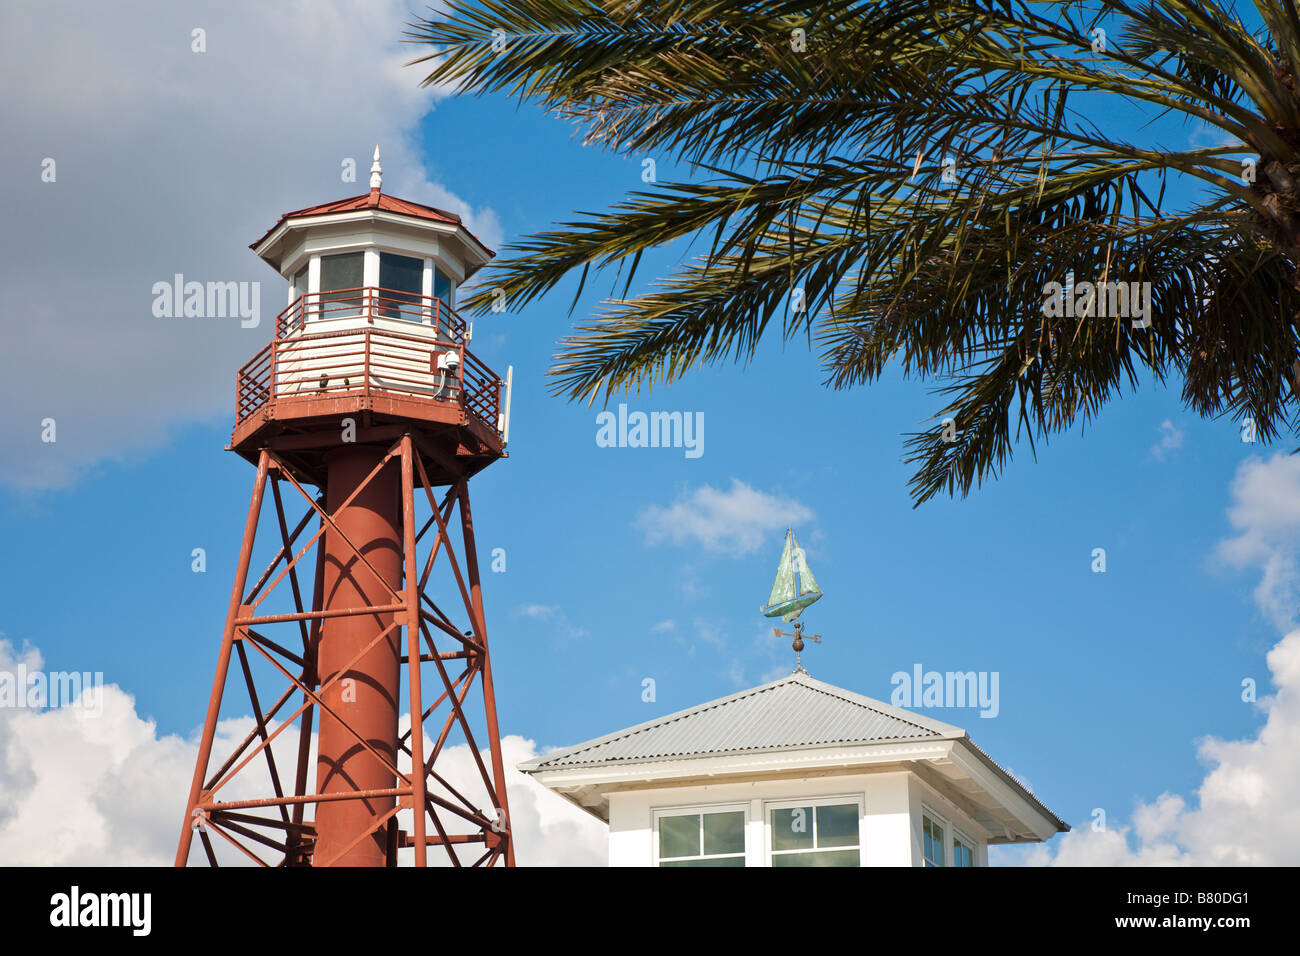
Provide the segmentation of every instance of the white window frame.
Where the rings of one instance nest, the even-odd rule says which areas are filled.
[[[925,847],[924,818],[928,816],[932,821],[942,825],[944,832],[942,847],[944,857],[940,867],[946,867],[951,866],[952,853],[951,842],[954,830],[950,820],[945,814],[940,814],[927,804],[922,803],[918,827],[920,836],[921,858],[922,867],[928,865],[929,861],[925,856]]]
[[[311,260],[307,259],[298,269],[291,272],[289,277],[291,286],[291,300],[295,301],[304,295],[309,294],[311,287]],[[305,273],[301,289],[298,285],[298,276]]]
[[[748,864],[750,808],[749,802],[737,802],[720,804],[692,805],[677,807],[661,807],[652,810],[652,866],[657,868],[661,866],[660,850],[660,819],[666,816],[680,816],[735,812],[742,812],[744,816],[744,825],[742,829],[744,845],[740,853],[717,854],[688,857],[671,857],[669,861],[733,858],[740,857],[743,866]]]
[[[285,276],[287,283],[287,295],[286,308],[292,307],[302,296],[309,294],[319,281],[319,253],[305,253],[294,263],[295,267],[288,270]],[[305,302],[303,312],[300,316],[300,324],[289,330],[290,332],[301,331],[308,320],[312,317]],[[306,271],[305,287],[299,288],[297,282],[298,273]]]
[[[844,793],[846,794],[764,801],[762,805],[763,851],[763,865],[771,868],[773,855],[788,855],[796,853],[845,851],[853,847],[816,848],[784,851],[775,851],[771,830],[771,810],[853,804],[858,809],[858,841],[859,867],[866,867],[865,850],[865,801],[862,793]]]
[[[952,861],[951,865],[956,868],[955,845],[959,841],[971,850],[971,867],[973,868],[979,865],[979,844],[967,836],[966,833],[955,827],[951,827],[949,832],[950,856]]]

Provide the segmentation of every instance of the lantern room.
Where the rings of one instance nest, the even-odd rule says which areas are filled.
[[[393,301],[376,305],[377,318],[436,326],[435,317],[422,307],[435,299],[445,310],[454,307],[457,288],[493,256],[454,214],[382,193],[382,172],[376,147],[368,194],[285,213],[251,249],[289,282],[289,307],[303,301],[303,307],[286,316],[289,331],[299,331],[316,322],[330,322],[364,312],[365,290],[384,290]]]
[[[337,429],[339,415],[361,414],[366,428],[411,421],[455,427],[455,449],[460,456],[486,456],[484,463],[504,454],[508,425],[508,384],[469,351],[473,328],[455,309],[458,289],[494,255],[452,213],[384,194],[377,146],[368,193],[286,213],[250,248],[287,281],[289,301],[275,322],[273,341],[239,371],[232,448],[252,460],[266,439],[293,433],[298,444],[309,447],[313,428]]]

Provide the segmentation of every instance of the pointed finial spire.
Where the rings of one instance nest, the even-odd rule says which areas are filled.
[[[372,192],[378,192],[382,184],[382,172],[380,164],[380,155],[379,146],[376,144],[374,152],[373,161],[370,173],[370,188]]]

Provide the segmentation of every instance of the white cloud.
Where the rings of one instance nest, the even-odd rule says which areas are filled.
[[[1034,792],[1034,788],[1028,779],[1015,772],[1009,765],[1006,769],[1008,774],[1014,779],[1032,795]]]
[[[790,675],[794,669],[795,657],[791,639],[788,635],[779,637],[774,632],[783,626],[783,622],[773,619],[770,624],[755,632],[746,656],[749,665],[758,670],[757,684],[765,684]],[[817,677],[815,645],[809,645],[805,647],[803,664]]]
[[[1210,865],[1300,865],[1300,816],[1294,811],[1300,800],[1300,710],[1300,629],[1291,629],[1265,658],[1277,692],[1256,702],[1266,721],[1252,738],[1225,741],[1209,735],[1197,741],[1197,755],[1209,769],[1192,800],[1166,791],[1151,803],[1139,802],[1130,825],[1111,826],[1100,832],[1087,820],[1048,847],[1035,848],[1026,861],[1059,865]],[[1219,555],[1237,566],[1258,568],[1264,578],[1254,594],[1261,607],[1282,625],[1289,621],[1297,584],[1295,554],[1300,545],[1300,459],[1280,453],[1267,460],[1253,459],[1241,465],[1233,481],[1228,516],[1237,536],[1221,543]]]
[[[725,624],[700,618],[694,618],[692,624],[692,630],[691,637],[719,651],[725,648]]]
[[[787,664],[786,665],[778,664],[767,669],[759,679],[759,684],[769,683],[788,676],[793,672],[792,666]]]
[[[516,864],[522,866],[602,866],[607,864],[607,825],[514,768],[518,764],[539,754],[535,742],[514,734],[502,738],[502,751],[505,768],[512,829],[516,835]],[[467,745],[445,748],[438,761],[437,771],[467,797],[483,790],[477,766]],[[449,833],[465,833],[469,825],[445,813],[440,819]],[[446,850],[430,847],[429,865],[451,865]],[[411,832],[413,814],[409,811],[399,811],[398,820],[403,829]],[[457,854],[462,864],[473,862],[479,852],[460,848]],[[398,767],[409,772],[410,763],[407,757]],[[408,714],[401,723],[403,731],[410,725]],[[490,768],[485,751],[481,756]]]
[[[315,0],[309,5],[236,0],[220,4],[135,0],[98,4],[51,2],[0,5],[0,84],[23,95],[8,98],[0,147],[0,197],[9,227],[0,234],[0,257],[11,280],[0,286],[0,311],[7,319],[0,371],[8,399],[0,409],[0,480],[30,489],[66,485],[100,460],[135,456],[165,441],[170,431],[190,423],[230,421],[234,372],[268,342],[274,316],[284,306],[284,282],[246,248],[285,211],[364,192],[372,145],[382,145],[386,191],[458,212],[489,246],[499,245],[502,230],[494,214],[454,195],[419,153],[417,124],[444,93],[420,88],[421,68],[403,66],[413,52],[399,41],[411,14],[403,0]],[[160,319],[152,316],[152,285],[180,273],[196,281],[261,281],[261,324],[247,330],[231,319]],[[191,52],[191,30],[206,29],[207,53]],[[57,442],[41,442],[41,421],[56,420]],[[357,161],[357,183],[340,179],[344,158]],[[40,179],[45,158],[55,160],[55,182]]]
[[[1158,460],[1165,460],[1171,452],[1182,447],[1185,435],[1184,431],[1175,426],[1170,420],[1166,419],[1159,427],[1160,440],[1150,448],[1150,455]]]
[[[1289,630],[1296,622],[1296,609],[1300,603],[1300,457],[1278,452],[1269,459],[1251,458],[1239,467],[1232,484],[1232,502],[1227,515],[1236,535],[1220,544],[1217,554],[1224,562],[1237,567],[1257,567],[1262,575],[1254,593],[1257,603],[1281,631]]]
[[[1207,148],[1229,146],[1243,146],[1242,141],[1238,138],[1218,127],[1202,122],[1192,128],[1188,138],[1189,144],[1194,148]]]
[[[1300,737],[1300,631],[1293,631],[1268,653],[1268,664],[1278,689],[1275,695],[1258,703],[1267,715],[1265,724],[1253,738],[1241,740],[1200,739],[1196,750],[1201,761],[1211,768],[1191,801],[1171,792],[1162,793],[1153,803],[1139,802],[1130,825],[1111,826],[1105,831],[1095,831],[1088,820],[1057,840],[1053,849],[1037,848],[1026,862],[1056,865],[1097,865],[1292,866],[1300,864],[1300,819],[1293,810],[1300,799],[1300,752],[1294,744]]]
[[[727,632],[725,622],[710,620],[695,616],[687,627],[678,628],[675,621],[665,621],[651,630],[665,634],[678,646],[684,648],[687,657],[694,658],[699,648],[707,648],[715,653],[724,653],[727,648]],[[729,676],[735,673],[734,668],[728,672]]]
[[[544,605],[531,604],[520,607],[516,613],[520,616],[538,620],[546,620],[554,618],[559,610],[557,607]]]
[[[712,589],[693,563],[682,563],[678,569],[679,583],[681,591],[684,597],[690,600],[699,600],[710,597],[712,593]]]
[[[586,628],[572,623],[563,609],[557,606],[534,604],[528,604],[515,609],[514,616],[527,618],[531,620],[551,622],[559,635],[566,640],[576,639],[586,637],[589,633]]]
[[[813,520],[813,512],[795,499],[762,492],[733,477],[730,489],[723,491],[706,484],[682,495],[671,506],[649,506],[638,515],[637,525],[651,545],[667,541],[677,545],[698,545],[711,552],[740,556],[756,551],[773,531]]]
[[[45,711],[0,707],[0,861],[7,865],[170,865],[174,857],[197,750],[197,738],[158,734],[156,724],[137,715],[134,698],[116,685],[104,686],[102,715],[94,718],[76,707]],[[533,741],[511,734],[501,741],[519,865],[602,865],[607,858],[605,825],[515,770],[516,764],[537,754]],[[449,746],[440,758],[439,772],[469,796],[478,774],[467,745]],[[255,725],[250,716],[221,721],[213,754],[229,754]],[[228,799],[246,799],[271,792],[265,776],[244,771],[221,793]],[[18,653],[8,641],[0,639],[0,671],[14,672],[21,662],[30,673],[41,668],[40,654],[28,646]],[[276,742],[277,764],[292,767],[293,734],[285,732]],[[213,840],[221,864],[247,862],[217,836]],[[190,859],[200,862],[204,855],[196,840]]]

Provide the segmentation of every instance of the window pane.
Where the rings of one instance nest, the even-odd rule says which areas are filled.
[[[339,295],[332,290],[354,289],[363,285],[363,253],[358,252],[321,257],[320,296],[322,317],[328,318],[351,314],[360,311],[363,301],[359,294]]]
[[[450,279],[443,273],[439,270],[435,268],[434,273],[433,294],[449,306],[452,306],[451,285]]]
[[[661,858],[692,856],[697,856],[701,852],[700,829],[700,818],[698,814],[675,816],[664,816],[659,819],[660,839],[659,854]]]
[[[423,260],[389,253],[380,253],[380,290],[379,313],[387,317],[419,322],[423,319],[420,306],[423,278]]]
[[[781,854],[772,856],[772,867],[860,867],[860,858],[859,851],[855,849],[824,852]]]
[[[380,253],[380,288],[419,295],[422,291],[423,275],[423,259],[387,253]]]
[[[928,865],[943,866],[944,831],[943,827],[933,821],[927,816],[923,816],[923,842],[924,856]]]
[[[321,291],[357,288],[363,285],[363,253],[357,252],[337,255],[323,256],[321,260]]]
[[[818,847],[857,846],[859,835],[859,817],[857,804],[844,805],[820,806],[816,808],[817,822],[816,838]]]
[[[774,850],[811,849],[813,845],[814,811],[812,807],[798,807],[800,808],[772,809],[771,817],[772,846]]]
[[[661,867],[744,867],[745,861],[744,856],[735,856],[731,857],[724,857],[690,860],[681,860],[665,861],[661,863]]]
[[[744,852],[744,829],[745,815],[743,811],[708,813],[703,815],[703,851],[706,855]]]

